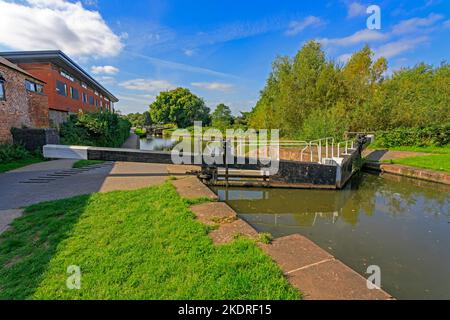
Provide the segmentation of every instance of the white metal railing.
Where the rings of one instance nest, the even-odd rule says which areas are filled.
[[[349,151],[355,149],[355,140],[349,140],[336,143],[335,139],[332,137],[329,137],[310,141],[301,151],[300,157],[300,161],[306,161],[305,154],[309,150],[309,158],[310,162],[314,162],[323,163],[325,159],[329,159],[342,158],[342,157],[350,154]],[[313,160],[317,157],[317,161]]]

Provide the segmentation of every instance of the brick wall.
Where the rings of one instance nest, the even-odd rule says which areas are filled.
[[[17,71],[0,64],[0,73],[5,79],[5,87],[6,101],[0,101],[0,143],[12,143],[12,137],[10,131],[11,127],[26,127],[39,128],[48,127],[48,101],[45,95],[29,92],[25,88],[25,81],[28,77]]]

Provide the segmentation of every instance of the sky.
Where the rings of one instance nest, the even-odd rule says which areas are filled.
[[[450,0],[390,0],[368,1],[339,0],[333,1],[269,0],[206,0],[136,0],[132,1],[114,0],[0,0],[0,51],[61,49],[89,72],[121,101],[115,107],[126,114],[132,112],[144,112],[160,91],[172,89],[180,86],[189,88],[193,93],[203,98],[212,110],[219,102],[229,105],[236,116],[241,111],[250,111],[255,104],[270,72],[273,60],[279,55],[294,56],[306,41],[317,40],[322,44],[328,58],[344,64],[352,53],[369,43],[376,56],[385,56],[389,62],[389,72],[421,62],[437,65],[450,58]],[[370,5],[377,5],[381,10],[381,30],[367,29],[367,20],[371,14],[366,11]]]

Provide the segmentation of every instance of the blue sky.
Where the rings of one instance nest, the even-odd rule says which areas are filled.
[[[271,68],[271,63],[277,55],[294,55],[304,42],[313,39],[321,41],[328,56],[337,61],[345,61],[351,53],[369,43],[378,57],[382,55],[388,58],[390,71],[424,61],[435,65],[444,60],[449,60],[450,46],[450,2],[446,0],[424,0],[402,1],[386,0],[369,2],[348,0],[324,1],[268,1],[256,0],[238,1],[138,0],[134,1],[112,0],[84,0],[80,2],[60,0],[0,0],[0,30],[9,30],[0,34],[0,50],[62,49],[90,72],[121,100],[116,106],[125,113],[145,111],[159,91],[181,86],[186,87],[203,98],[211,108],[222,102],[230,105],[234,113],[250,110],[256,102]],[[366,8],[370,5],[378,5],[381,9],[381,30],[368,30],[366,26],[367,15]]]

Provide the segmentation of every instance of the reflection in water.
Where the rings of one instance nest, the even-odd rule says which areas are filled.
[[[170,139],[158,137],[153,137],[151,138],[145,138],[140,140],[140,148],[141,150],[154,151],[169,151],[173,148],[174,144]]]
[[[226,200],[241,216],[260,231],[272,233],[276,237],[297,233],[305,235],[359,272],[364,275],[369,265],[378,265],[382,269],[382,287],[396,297],[402,299],[427,298],[450,299],[450,277],[446,274],[450,268],[450,250],[448,246],[450,242],[450,188],[387,175],[382,177],[369,174],[361,174],[353,179],[346,189],[341,191],[278,189],[231,189],[219,188],[215,190],[222,200]],[[416,182],[422,186],[415,186]]]

